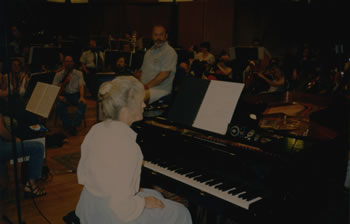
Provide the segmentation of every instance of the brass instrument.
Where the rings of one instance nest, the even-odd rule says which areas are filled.
[[[137,41],[136,37],[137,33],[136,31],[133,31],[131,41],[132,47],[132,51],[130,53],[129,67],[131,68],[132,62],[132,55],[135,54],[136,50],[136,39]]]

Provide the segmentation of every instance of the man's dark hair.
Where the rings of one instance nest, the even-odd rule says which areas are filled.
[[[168,29],[166,28],[167,27],[161,24],[155,24],[152,29],[152,30],[156,27],[160,27],[164,28],[166,34],[168,34]]]
[[[208,49],[209,52],[211,50],[211,46],[209,42],[207,41],[203,42],[200,44],[201,49],[202,48],[204,48]]]

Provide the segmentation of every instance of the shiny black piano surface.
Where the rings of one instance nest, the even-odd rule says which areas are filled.
[[[147,118],[134,124],[133,128],[138,134],[138,141],[144,155],[144,167],[142,179],[142,185],[148,187],[155,185],[160,186],[184,197],[192,203],[232,217],[239,223],[259,223],[263,220],[272,223],[303,223],[307,221],[310,223],[322,221],[322,212],[327,211],[327,192],[332,191],[341,183],[344,151],[343,141],[337,138],[323,140],[301,136],[295,136],[281,132],[268,130],[239,123],[233,123],[225,136],[206,132],[172,123],[160,115],[159,117]]]

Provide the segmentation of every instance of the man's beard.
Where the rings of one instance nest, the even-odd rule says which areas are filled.
[[[68,73],[72,71],[73,70],[73,66],[69,66],[65,68],[65,71]]]
[[[161,47],[165,42],[165,40],[157,40],[155,41],[154,42],[155,46],[157,47]]]

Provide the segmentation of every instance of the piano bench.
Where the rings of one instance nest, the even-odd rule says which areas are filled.
[[[80,224],[80,221],[78,217],[77,216],[76,217],[75,210],[74,210],[70,212],[65,216],[64,215],[63,220],[65,224]]]

